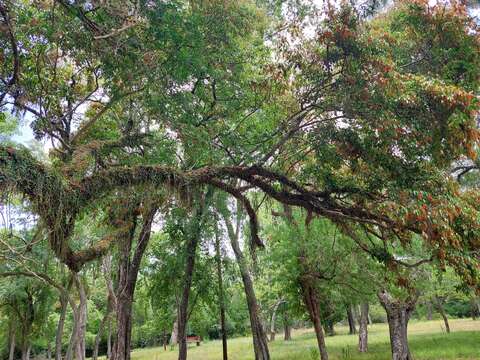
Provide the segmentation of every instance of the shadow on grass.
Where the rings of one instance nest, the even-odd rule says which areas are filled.
[[[480,332],[470,331],[459,331],[459,332],[448,334],[426,334],[410,335],[409,340],[410,348],[415,360],[480,360]],[[387,360],[391,359],[390,350],[390,346],[388,342],[377,342],[369,345],[369,351],[365,354],[358,353],[356,346],[350,345],[344,346],[337,344],[329,346],[328,349],[331,358],[337,360]]]

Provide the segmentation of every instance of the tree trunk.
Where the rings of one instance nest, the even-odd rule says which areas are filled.
[[[443,305],[443,300],[437,297],[434,298],[435,307],[442,317],[445,325],[446,332],[449,333],[450,333],[450,328],[447,315],[446,314]]]
[[[178,310],[177,313],[177,317],[175,320],[173,324],[172,333],[170,339],[170,345],[175,347],[178,342]]]
[[[118,240],[119,252],[118,277],[118,282],[115,297],[116,328],[117,330],[112,350],[111,359],[116,360],[130,360],[131,345],[132,315],[132,306],[138,273],[143,255],[150,239],[152,223],[157,209],[156,207],[150,207],[143,215],[143,224],[137,240],[135,249],[132,257],[131,254],[138,217],[139,208],[130,205],[127,209],[119,223],[123,224],[125,230],[120,236]],[[129,223],[129,227],[124,225]]]
[[[31,347],[27,340],[26,339],[22,346],[21,359],[22,360],[30,360],[30,351]]]
[[[286,341],[290,341],[291,339],[291,328],[287,313],[285,311],[284,316],[284,340]]]
[[[193,278],[196,256],[196,252],[201,236],[202,226],[205,213],[205,201],[212,194],[208,193],[202,198],[198,197],[198,203],[188,225],[186,249],[186,257],[184,281],[184,285],[178,313],[178,327],[179,353],[178,360],[187,360],[187,348],[186,335],[188,317],[189,317],[188,309],[190,293]]]
[[[76,279],[76,284],[79,295],[80,301],[78,309],[79,313],[78,317],[76,346],[75,348],[76,360],[84,360],[86,357],[86,345],[85,341],[87,321],[87,298],[84,286],[81,279]]]
[[[107,304],[106,314],[104,316],[99,326],[99,328],[95,338],[94,347],[92,358],[93,360],[97,360],[98,359],[98,355],[99,347],[102,335],[106,324],[108,323],[110,315],[111,309],[111,305]]]
[[[48,342],[47,347],[47,360],[51,360],[52,358],[52,353],[51,344],[52,343]]]
[[[334,326],[333,322],[329,321],[325,321],[325,332],[327,336],[334,336],[335,334]]]
[[[369,307],[368,303],[362,303],[361,306],[360,318],[359,331],[359,341],[358,348],[359,352],[367,352],[368,348],[368,317]]]
[[[66,316],[68,301],[66,297],[69,295],[62,294],[60,297],[60,305],[61,303],[60,315],[58,323],[56,332],[55,345],[55,360],[62,360],[62,341],[64,329],[65,320]]]
[[[325,338],[321,322],[320,315],[320,310],[316,290],[312,284],[307,280],[301,278],[300,283],[302,290],[303,299],[311,320],[314,326],[319,351],[321,360],[328,360],[328,355],[325,343]]]
[[[480,317],[480,302],[478,298],[476,297],[472,297],[471,300],[471,306],[472,312],[471,312],[473,321],[474,320],[476,320],[479,315]]]
[[[195,263],[196,253],[199,238],[198,234],[190,234],[186,249],[187,255],[185,267],[184,287],[183,289],[182,296],[179,308],[178,325],[179,347],[179,353],[178,360],[187,360],[187,352],[186,331],[188,312],[188,306],[192,282]]]
[[[237,215],[237,230],[234,231],[231,221],[227,215],[223,214],[231,243],[241,275],[246,296],[251,326],[253,342],[255,356],[255,360],[270,360],[270,356],[268,346],[267,339],[259,314],[258,304],[255,294],[252,280],[249,272],[247,263],[241,250],[238,239],[240,222],[238,214]]]
[[[272,343],[275,339],[276,332],[275,328],[276,314],[278,310],[278,308],[283,302],[283,300],[279,300],[274,306],[272,311],[272,315],[270,325],[270,340]]]
[[[382,291],[377,294],[379,299],[387,314],[387,318],[389,326],[390,339],[392,356],[392,360],[414,360],[409,350],[407,333],[408,321],[415,307],[416,300],[418,299],[418,295],[409,298],[405,301],[398,300],[391,297],[389,293],[385,291]]]
[[[80,305],[76,306],[73,302],[70,304],[72,309],[73,315],[73,324],[72,331],[66,353],[65,358],[65,360],[73,360],[74,356],[74,351],[76,347],[77,335],[79,330],[79,326],[80,318],[79,320],[80,312]]]
[[[112,333],[111,324],[111,320],[109,317],[108,322],[108,328],[107,347],[107,359],[111,359],[112,355]]]
[[[349,326],[349,334],[351,335],[356,334],[356,329],[355,322],[352,310],[352,306],[351,305],[347,305],[347,318]]]
[[[429,321],[431,321],[433,317],[432,316],[432,304],[431,302],[427,300],[425,304],[426,306],[426,319]]]
[[[14,360],[15,348],[15,331],[12,325],[10,336],[9,356],[8,360]]]
[[[220,248],[220,238],[218,232],[218,220],[216,215],[215,234],[215,242],[216,260],[218,283],[218,295],[219,299],[220,315],[220,327],[222,342],[222,348],[223,360],[228,360],[227,339],[226,329],[225,322],[225,303],[223,283],[222,266],[222,260]]]

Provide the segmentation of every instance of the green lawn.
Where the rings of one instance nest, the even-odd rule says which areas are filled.
[[[480,360],[480,322],[469,319],[460,320],[451,320],[452,334],[445,334],[440,321],[418,322],[411,322],[409,329],[409,338],[412,351],[416,360],[432,360],[459,359]],[[357,337],[346,334],[347,329],[343,327],[337,327],[338,335],[327,338],[327,346],[331,359],[343,359],[386,360],[390,359],[390,350],[388,340],[388,327],[383,324],[376,324],[369,327],[369,353],[361,355],[357,353],[356,348]],[[276,341],[270,344],[272,360],[309,360],[314,358],[316,344],[313,332],[309,330],[298,330],[293,333],[293,340],[285,343],[279,333]],[[210,341],[199,346],[189,346],[188,359],[193,360],[221,360],[221,343],[217,341]],[[253,360],[253,352],[250,338],[237,338],[229,341],[229,360]],[[133,351],[132,360],[177,360],[177,350],[165,351],[161,348],[151,348]]]

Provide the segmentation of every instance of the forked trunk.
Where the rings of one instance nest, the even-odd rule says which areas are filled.
[[[359,331],[359,341],[358,348],[359,352],[367,352],[368,348],[368,317],[369,307],[368,303],[362,303],[361,306],[360,316]]]
[[[443,304],[443,300],[437,297],[435,297],[434,302],[437,310],[440,314],[441,315],[444,322],[446,332],[449,333],[450,333],[450,328],[447,315],[444,309]]]
[[[247,268],[245,260],[239,246],[238,242],[235,239],[232,243],[239,267],[247,300],[247,304],[249,312],[255,355],[255,360],[269,360],[270,356],[267,342],[267,338],[259,315],[259,311],[252,280]]]
[[[275,340],[276,330],[275,326],[276,316],[278,309],[278,308],[284,301],[282,300],[280,300],[276,302],[273,308],[271,320],[270,325],[270,341],[272,342]]]
[[[346,309],[347,311],[347,318],[349,326],[349,335],[356,334],[356,327],[352,309],[352,307],[351,305],[347,305]]]
[[[237,227],[236,231],[234,230],[230,219],[227,215],[223,214],[231,243],[241,275],[244,287],[246,297],[250,320],[253,342],[255,356],[255,360],[270,360],[270,356],[268,346],[267,337],[260,318],[258,305],[254,290],[253,284],[245,258],[240,248],[239,241],[238,242],[240,223],[237,215]]]
[[[321,325],[320,310],[316,290],[312,284],[307,280],[304,279],[300,280],[302,291],[303,299],[311,320],[314,326],[319,351],[321,360],[328,360],[328,354],[325,343],[325,336],[323,330],[322,323]]]
[[[151,207],[144,213],[142,227],[137,239],[135,248],[131,257],[131,255],[138,217],[138,209],[134,207],[128,209],[122,216],[121,224],[130,224],[118,239],[119,249],[118,282],[115,296],[116,302],[115,306],[116,320],[116,327],[117,331],[112,349],[111,358],[114,360],[130,360],[131,344],[132,318],[132,306],[138,273],[143,255],[149,242],[151,233],[151,228],[156,211],[156,207]]]
[[[399,300],[392,298],[390,294],[385,291],[382,291],[377,294],[380,302],[386,311],[389,329],[392,357],[393,360],[414,360],[409,350],[407,333],[408,323],[410,317],[415,307],[416,300],[418,299],[418,295],[411,297],[405,301]]]

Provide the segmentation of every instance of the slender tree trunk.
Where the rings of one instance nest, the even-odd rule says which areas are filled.
[[[228,360],[227,338],[225,322],[225,303],[223,282],[222,265],[222,260],[220,246],[220,238],[218,232],[218,220],[216,215],[215,234],[215,240],[216,262],[217,270],[218,286],[218,290],[220,313],[220,327],[222,342],[222,348],[223,360]]]
[[[279,306],[284,302],[283,300],[279,300],[274,306],[272,311],[272,315],[270,325],[270,341],[274,342],[276,333],[275,326],[276,316],[278,309]]]
[[[111,356],[112,360],[130,360],[131,344],[132,316],[132,306],[138,273],[143,255],[150,239],[152,223],[157,209],[156,207],[150,207],[143,215],[143,224],[137,240],[136,246],[132,257],[131,255],[137,222],[139,209],[131,204],[123,215],[120,224],[129,224],[118,240],[119,248],[119,253],[118,282],[115,297],[116,328],[117,330]]]
[[[97,333],[95,339],[93,354],[92,356],[93,360],[97,360],[98,358],[99,347],[102,336],[106,326],[108,326],[108,336],[111,337],[111,313],[116,302],[116,296],[113,289],[113,283],[110,275],[111,271],[111,255],[103,256],[102,265],[102,270],[105,280],[107,291],[107,307],[103,318],[101,322]],[[107,357],[110,358],[110,352],[108,349],[107,353]],[[111,340],[108,338],[107,342]]]
[[[231,243],[241,275],[246,296],[250,319],[255,357],[255,360],[270,360],[270,356],[268,347],[267,338],[259,314],[258,304],[255,294],[252,280],[249,272],[247,263],[241,250],[238,239],[240,222],[237,213],[237,230],[234,231],[231,221],[227,215],[223,214]]]
[[[179,309],[178,325],[179,345],[179,353],[178,360],[187,360],[187,352],[186,331],[188,312],[188,306],[192,282],[195,263],[196,253],[199,237],[197,234],[192,234],[189,238],[186,249],[187,255],[185,269],[185,274],[183,291]]]
[[[164,327],[163,332],[163,337],[162,342],[164,350],[165,352],[167,349],[167,337],[166,330]]]
[[[333,322],[329,321],[325,321],[325,331],[326,335],[330,336],[334,336],[335,334],[334,326]]]
[[[58,323],[56,332],[55,345],[55,359],[58,360],[62,360],[62,341],[64,329],[65,320],[66,316],[68,301],[65,294],[60,295],[60,305],[61,303],[60,315]]]
[[[15,348],[15,330],[12,324],[11,328],[10,337],[9,355],[9,360],[14,360]]]
[[[290,341],[291,339],[291,327],[288,319],[286,315],[285,314],[284,321],[284,340],[286,341]]]
[[[179,348],[179,353],[178,360],[187,360],[187,346],[186,337],[187,323],[189,315],[188,310],[189,300],[196,258],[196,252],[201,236],[202,226],[205,213],[205,202],[211,195],[210,191],[202,198],[198,197],[198,203],[188,225],[186,249],[186,259],[185,268],[184,285],[178,313],[178,326]]]
[[[74,351],[76,347],[77,335],[79,330],[79,326],[80,318],[79,320],[80,312],[80,305],[77,306],[73,303],[71,303],[72,310],[73,314],[73,324],[72,331],[66,353],[65,358],[65,360],[73,360],[74,356]]]
[[[28,340],[25,340],[22,346],[21,353],[21,360],[30,360],[30,350],[31,348],[29,343]]]
[[[349,335],[356,334],[356,329],[355,322],[352,310],[352,306],[351,305],[347,305],[346,309],[347,311],[347,318],[349,326]]]
[[[99,328],[95,338],[94,347],[92,358],[93,360],[97,360],[98,358],[99,347],[103,332],[105,327],[109,320],[111,311],[111,305],[107,304],[106,314],[104,316],[99,326]]]
[[[431,302],[427,300],[425,304],[426,306],[427,313],[426,314],[426,319],[429,321],[433,320],[432,319],[432,304]]]
[[[437,297],[434,298],[434,303],[437,310],[440,314],[441,315],[445,325],[446,332],[449,333],[450,333],[450,328],[447,315],[446,314],[443,305],[443,301]]]
[[[471,312],[473,321],[474,320],[476,320],[479,315],[480,317],[480,302],[478,298],[476,297],[472,297],[471,300],[471,306],[472,312]]]
[[[392,357],[393,360],[414,360],[410,352],[408,344],[407,328],[409,319],[415,307],[416,300],[418,299],[418,295],[411,297],[405,301],[398,300],[391,297],[389,293],[385,291],[382,291],[377,294],[380,302],[386,311],[389,328]]]
[[[174,322],[173,324],[171,337],[170,338],[170,345],[175,347],[178,342],[178,310],[177,313],[177,317]]]
[[[112,333],[111,324],[111,320],[109,317],[108,322],[108,328],[107,347],[107,359],[111,359],[112,355]]]
[[[360,318],[359,329],[359,341],[358,348],[359,352],[367,352],[368,348],[368,317],[369,307],[368,303],[362,303],[361,306]]]
[[[316,290],[312,284],[307,280],[302,279],[300,283],[302,290],[303,299],[311,320],[314,326],[319,351],[321,360],[328,360],[328,355],[325,343],[325,336],[323,330],[322,323],[321,325],[320,310]]]
[[[85,335],[86,337],[87,315],[87,298],[84,286],[80,278],[76,280],[80,300],[79,307],[78,325],[76,344],[76,348],[75,352],[76,356],[76,360],[84,360],[86,357],[86,342]]]
[[[50,340],[47,345],[47,359],[50,360],[52,359],[52,350]]]

